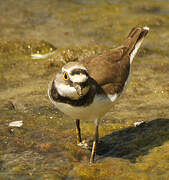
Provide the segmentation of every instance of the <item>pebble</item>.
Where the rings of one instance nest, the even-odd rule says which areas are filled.
[[[23,125],[23,121],[14,121],[9,123],[9,127],[21,127]]]
[[[143,121],[137,121],[139,122],[135,122],[134,125],[136,127],[140,126],[142,124],[146,122]]]

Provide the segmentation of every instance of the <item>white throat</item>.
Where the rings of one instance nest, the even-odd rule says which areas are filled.
[[[55,87],[57,90],[60,96],[67,97],[73,100],[78,100],[80,98],[79,94],[78,94],[76,89],[72,86],[71,86],[68,84],[61,83],[55,80]],[[82,90],[83,95],[84,95],[88,92],[89,88],[88,85],[86,88],[85,86]]]

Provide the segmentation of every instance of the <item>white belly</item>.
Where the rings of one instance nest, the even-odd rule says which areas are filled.
[[[52,101],[58,109],[73,119],[88,120],[95,120],[101,118],[105,113],[109,111],[112,106],[114,101],[118,98],[118,95],[116,93],[115,95],[106,97],[100,96],[96,96],[93,102],[93,103],[88,106],[72,106],[69,104],[68,104],[57,102]]]

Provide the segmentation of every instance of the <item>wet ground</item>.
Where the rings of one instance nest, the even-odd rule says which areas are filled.
[[[103,1],[89,0],[55,1],[51,0],[43,1],[30,1],[25,0],[19,1],[8,0],[0,3],[0,127],[0,179],[65,179],[70,180],[91,179],[120,179],[133,180],[138,179],[147,180],[152,179],[165,180],[169,179],[169,0],[149,0],[144,2],[140,0],[113,1],[109,0]],[[122,97],[104,117],[100,127],[100,138],[95,164],[89,165],[90,150],[86,150],[76,146],[76,139],[74,122],[55,109],[48,100],[47,93],[48,83],[61,66],[67,62],[77,60],[118,46],[125,38],[132,27],[139,24],[149,26],[150,31],[142,47],[133,62],[131,83]],[[83,137],[91,144],[94,128],[94,123],[86,121],[81,123]],[[9,127],[9,123],[14,121],[22,121],[23,125],[19,127]],[[134,122],[145,121],[140,126],[134,127]],[[44,59],[35,59],[31,54],[40,55]]]

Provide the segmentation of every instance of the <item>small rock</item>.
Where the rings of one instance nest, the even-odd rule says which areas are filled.
[[[137,127],[145,123],[144,121],[138,121],[140,122],[136,122],[135,121],[134,126]]]
[[[23,121],[14,121],[10,123],[9,122],[9,127],[21,127],[23,125]]]

